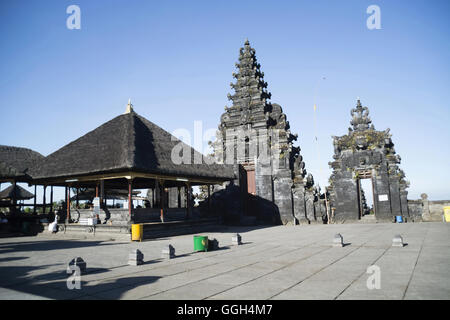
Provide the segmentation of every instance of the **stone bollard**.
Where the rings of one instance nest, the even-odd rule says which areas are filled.
[[[236,234],[232,236],[232,244],[235,245],[240,245],[242,244],[241,240],[241,236],[237,233]]]
[[[395,247],[403,247],[404,245],[403,238],[399,235],[395,235],[392,241],[392,246]]]
[[[208,251],[211,251],[219,249],[219,244],[218,240],[214,238],[215,239],[209,240],[208,241]]]
[[[85,274],[87,270],[87,265],[85,261],[80,257],[79,257],[72,259],[69,264],[69,268],[70,266],[74,266],[78,267],[81,273],[81,274]]]
[[[175,248],[171,245],[169,244],[168,246],[163,248],[161,254],[161,258],[166,259],[171,259],[175,257]]]
[[[342,235],[340,234],[336,234],[333,239],[333,246],[336,247],[342,247],[344,246],[343,239]]]
[[[131,265],[135,266],[143,264],[144,255],[143,254],[139,249],[134,249],[129,255],[129,259],[128,264]]]

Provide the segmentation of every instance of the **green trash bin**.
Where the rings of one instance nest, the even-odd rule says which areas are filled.
[[[194,236],[194,250],[195,252],[200,251],[208,251],[208,237],[206,236]]]

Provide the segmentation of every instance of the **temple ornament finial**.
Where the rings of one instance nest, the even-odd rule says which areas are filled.
[[[360,101],[359,97],[358,96],[357,104],[356,108],[352,109],[351,112],[352,119],[350,123],[353,127],[354,132],[355,131],[362,131],[366,130],[370,128],[371,121],[369,117],[369,111],[367,107],[363,107]]]
[[[125,113],[123,114],[127,114],[133,112],[131,111],[135,111],[133,109],[133,105],[131,103],[131,99],[129,98]]]

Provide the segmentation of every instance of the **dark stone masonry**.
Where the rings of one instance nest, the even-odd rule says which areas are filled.
[[[224,192],[222,186],[215,186],[216,196],[212,198],[226,207],[234,206],[235,210],[226,210],[228,215],[239,211],[241,216],[234,218],[242,220],[244,215],[256,217],[254,219],[286,224],[322,222],[320,206],[315,205],[319,198],[312,175],[307,175],[300,151],[300,147],[293,145],[299,135],[291,133],[289,122],[280,105],[269,102],[271,94],[268,90],[261,67],[256,58],[255,51],[247,40],[240,50],[238,63],[236,63],[237,73],[233,73],[236,82],[230,84],[235,94],[228,94],[228,99],[232,101],[232,107],[225,107],[225,111],[221,117],[217,135],[217,139],[213,145],[215,156],[218,162],[230,164],[240,165],[240,169],[236,169],[239,176],[228,189],[235,188],[236,192]],[[244,191],[243,199],[235,200],[240,191]],[[217,190],[222,190],[222,196],[217,196]]]
[[[377,131],[371,123],[368,108],[362,106],[358,99],[356,108],[351,110],[352,119],[348,134],[340,137],[333,137],[334,153],[334,161],[329,163],[333,171],[330,180],[330,199],[332,210],[332,220],[336,222],[342,222],[361,219],[364,214],[364,198],[361,186],[361,179],[371,179],[373,190],[374,215],[377,221],[393,221],[397,215],[407,219],[410,217],[408,210],[407,191],[409,184],[405,179],[405,174],[399,167],[401,157],[396,154],[389,130]]]

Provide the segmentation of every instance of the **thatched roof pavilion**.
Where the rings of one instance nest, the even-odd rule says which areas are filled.
[[[19,147],[12,146],[0,145],[0,182],[30,182],[32,179],[29,174],[29,169],[38,161],[43,159],[44,157],[39,153],[30,149]]]
[[[96,188],[98,197],[98,189],[101,188],[101,195],[104,189],[123,189],[128,190],[128,199],[131,204],[132,189],[181,187],[187,187],[189,193],[192,185],[219,184],[235,178],[234,170],[232,166],[216,164],[206,164],[203,160],[201,164],[194,164],[195,157],[205,158],[201,154],[152,122],[137,114],[129,102],[125,113],[105,123],[42,159],[30,170],[34,183],[39,184],[57,186],[66,186],[67,192],[66,199],[70,199],[70,188]],[[191,153],[191,164],[187,163],[176,164],[171,160],[172,150],[177,146]],[[163,203],[161,209],[161,216],[163,220]]]
[[[33,194],[21,187],[17,185],[11,185],[0,192],[0,200],[8,200],[12,201],[17,200],[28,200],[33,198],[34,196]]]
[[[148,179],[162,179],[167,181],[167,185],[177,185],[181,181],[189,181],[194,184],[216,183],[234,179],[233,167],[229,166],[216,164],[208,165],[204,163],[200,164],[174,164],[171,159],[172,150],[179,142],[192,153],[192,162],[197,151],[186,145],[163,129],[131,110],[130,112],[120,115],[65,146],[41,160],[32,170],[32,175],[35,182],[44,182],[54,185],[67,185],[68,181],[75,185],[96,185],[98,180],[111,180],[110,186],[128,186],[121,182],[119,178],[133,179],[133,185],[137,188],[148,188]]]
[[[41,160],[45,157],[37,152],[27,148],[18,147],[12,146],[0,145],[0,185],[4,182],[8,182],[12,183],[11,189],[12,191],[16,190],[16,183],[20,182],[29,184],[32,183],[32,178],[30,174],[30,168],[36,164],[36,162]],[[7,204],[1,203],[0,206],[6,206],[10,208],[13,213],[16,209],[17,200],[23,200],[18,198],[12,198],[12,204]],[[34,213],[36,209],[36,185],[35,187],[35,196],[31,195],[28,199],[34,198]],[[29,192],[23,189],[27,193]]]

